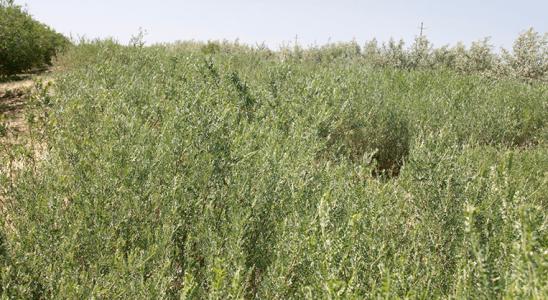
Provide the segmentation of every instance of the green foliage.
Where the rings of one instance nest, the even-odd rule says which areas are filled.
[[[221,49],[221,47],[218,42],[208,41],[207,44],[203,45],[201,48],[202,53],[207,54],[213,54],[218,53]]]
[[[61,50],[69,44],[68,40],[45,25],[35,20],[25,11],[19,6],[13,4],[12,1],[2,1],[0,4],[0,76],[20,73],[35,68],[40,68],[47,65],[51,65],[53,57]]]
[[[389,67],[407,70],[426,69],[440,69],[445,68],[457,71],[464,74],[477,74],[495,78],[515,78],[526,81],[547,81],[548,67],[548,33],[540,34],[531,28],[518,36],[511,52],[503,49],[501,55],[494,52],[488,38],[473,42],[468,49],[464,44],[460,43],[452,47],[444,46],[437,48],[424,36],[418,36],[410,46],[406,46],[404,40],[396,40],[391,38],[388,42],[380,44],[374,39],[368,42],[362,48],[354,42],[348,43],[338,43],[304,49],[298,46],[282,48],[278,55],[284,60],[289,60],[321,62],[352,62],[361,61],[377,67]]]
[[[548,33],[541,34],[534,31],[531,27],[530,29],[522,33],[514,43],[512,55],[507,51],[503,51],[503,56],[507,62],[507,66],[514,71],[513,76],[529,79],[543,79],[545,82],[548,81]]]
[[[324,124],[319,133],[321,137],[326,139],[326,148],[322,154],[337,158],[344,157],[364,165],[368,160],[376,164],[375,173],[386,172],[390,175],[397,175],[409,151],[410,134],[407,121],[404,116],[393,108],[387,105],[371,103],[366,103],[367,107],[355,107],[358,101],[349,103],[345,102],[343,111],[332,114],[337,119],[330,124]]]
[[[221,43],[222,51],[202,52],[202,44],[191,44],[145,47],[123,47],[111,41],[94,42],[73,47],[64,59],[72,68],[56,77],[53,94],[40,89],[31,98],[37,109],[33,115],[47,142],[41,161],[29,153],[0,155],[0,166],[18,166],[16,177],[0,171],[2,207],[0,215],[0,292],[4,298],[130,298],[142,299],[213,298],[308,299],[327,298],[448,298],[469,299],[515,298],[542,299],[548,295],[546,270],[548,169],[546,84],[462,74],[448,69],[379,67],[357,57],[337,58],[332,52],[323,59],[282,58],[265,50]],[[395,62],[404,59],[397,42],[387,48]],[[382,56],[383,50],[369,49],[368,54]],[[430,48],[420,46],[415,53],[424,53]]]

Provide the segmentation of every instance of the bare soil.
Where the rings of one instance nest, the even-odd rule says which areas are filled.
[[[8,139],[13,138],[17,133],[26,132],[27,128],[24,115],[24,109],[26,100],[34,84],[33,80],[24,80],[22,81],[4,83],[0,83],[0,119],[6,128],[8,133],[7,136]]]
[[[19,145],[22,145],[31,151],[35,156],[39,145],[29,143],[28,138],[29,127],[27,123],[25,114],[26,110],[26,106],[34,86],[34,82],[32,78],[4,83],[0,83],[0,163],[0,174],[8,175],[8,178],[12,178],[17,170],[22,168],[25,162],[20,158],[11,157],[10,150]],[[4,216],[6,223],[9,218],[4,210],[4,205],[7,188],[0,186],[0,211]]]

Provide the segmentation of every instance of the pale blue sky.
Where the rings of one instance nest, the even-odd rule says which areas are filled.
[[[411,41],[419,32],[419,23],[424,22],[426,29],[425,33],[435,45],[454,44],[459,41],[467,43],[491,35],[493,45],[509,48],[517,35],[522,31],[532,26],[539,32],[548,32],[548,1],[534,0],[503,1],[485,0],[455,0],[451,1],[417,0],[368,1],[336,0],[331,1],[247,0],[220,1],[208,0],[181,1],[169,0],[46,0],[15,0],[19,4],[26,4],[28,10],[33,16],[62,33],[91,38],[100,37],[113,37],[124,43],[142,27],[148,32],[145,40],[150,43],[184,40],[236,39],[251,44],[264,42],[271,47],[276,48],[283,43],[293,42],[296,35],[302,45],[324,44],[330,41],[349,41],[355,38],[360,44],[375,37],[380,41],[385,41],[392,37]]]

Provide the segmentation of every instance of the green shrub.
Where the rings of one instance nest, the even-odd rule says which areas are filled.
[[[345,59],[349,60],[359,58],[361,54],[361,49],[359,45],[354,41],[349,43],[334,43],[319,47],[313,47],[306,50],[304,55],[304,59],[308,60],[312,60],[318,62],[331,62],[337,60]]]
[[[0,295],[7,299],[69,298],[202,299],[315,299],[320,298],[381,299],[542,299],[546,298],[546,222],[548,149],[541,138],[546,131],[546,85],[540,82],[526,83],[516,79],[496,80],[446,69],[373,67],[366,61],[353,58],[350,65],[342,58],[322,61],[292,58],[285,61],[249,48],[226,45],[218,53],[201,53],[201,44],[144,47],[125,47],[110,41],[79,45],[70,50],[70,69],[55,78],[52,94],[40,89],[31,98],[37,110],[28,116],[45,124],[28,134],[36,136],[28,147],[45,145],[40,159],[22,147],[0,151],[0,223]],[[390,180],[370,175],[371,165],[377,165],[375,172],[395,175],[404,160],[398,176]]]
[[[503,57],[513,76],[531,80],[540,79],[548,82],[548,33],[541,34],[530,28],[530,29],[522,33],[516,40],[513,45],[512,53],[503,50]]]
[[[548,72],[548,33],[541,34],[531,28],[519,35],[515,41],[511,52],[503,49],[500,55],[493,52],[493,47],[487,38],[472,42],[469,48],[459,42],[454,47],[444,46],[435,48],[426,36],[418,36],[408,48],[404,41],[391,39],[386,43],[379,45],[375,39],[366,43],[362,49],[354,43],[341,43],[307,49],[303,49],[297,46],[292,49],[286,48],[278,54],[283,57],[291,57],[297,60],[301,59],[328,62],[336,58],[354,62],[358,56],[371,65],[379,67],[391,67],[401,69],[433,69],[446,68],[466,74],[479,74],[497,78],[512,77],[527,80],[546,81]]]
[[[202,53],[207,54],[213,54],[218,53],[221,49],[221,47],[218,42],[208,41],[207,44],[203,45],[200,50],[201,50]]]
[[[25,11],[19,6],[15,5],[10,1],[5,1],[0,2],[0,75],[8,75],[15,74],[35,68],[40,68],[51,64],[54,56],[69,43],[65,37],[57,33],[45,25],[35,20]]]
[[[367,162],[374,162],[376,175],[385,172],[389,175],[397,175],[409,151],[410,135],[407,119],[399,112],[391,106],[374,104],[361,110],[350,110],[337,115],[337,120],[325,127],[320,129],[320,136],[326,140],[327,154],[339,159],[345,157],[353,161],[362,163]]]

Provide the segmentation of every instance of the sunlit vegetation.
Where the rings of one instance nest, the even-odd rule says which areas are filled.
[[[39,69],[49,66],[57,53],[69,45],[68,39],[57,33],[46,25],[35,20],[22,8],[9,0],[0,0],[0,80],[4,76],[12,75],[38,68]]]
[[[504,57],[480,50],[489,46],[479,43],[469,48],[433,49],[422,39],[408,49],[396,42],[362,47],[352,43],[305,49],[298,47],[276,50],[220,42],[122,46],[113,41],[83,42],[59,59],[67,71],[57,74],[52,86],[39,88],[32,94],[28,118],[31,128],[29,145],[0,150],[0,163],[14,168],[0,174],[2,206],[0,241],[0,293],[6,298],[100,298],[149,299],[208,298],[309,299],[338,298],[545,299],[548,294],[547,249],[548,91],[546,83],[546,49],[539,34],[529,31],[522,38],[534,40],[531,51],[521,51],[519,38],[515,50]]]

